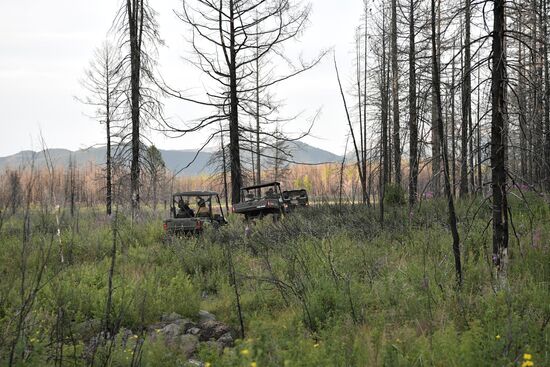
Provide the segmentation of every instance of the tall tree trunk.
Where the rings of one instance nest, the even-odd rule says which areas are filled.
[[[391,43],[391,47],[392,89],[393,111],[393,152],[395,175],[395,182],[397,185],[401,185],[401,158],[400,135],[400,122],[399,99],[399,77],[397,52],[398,54],[397,45],[397,0],[392,0],[392,10],[391,29],[392,27],[391,36],[392,36]]]
[[[526,80],[527,68],[525,64],[524,45],[524,41],[521,33],[524,32],[523,19],[523,13],[521,10],[518,15],[519,19],[519,25],[518,58],[519,65],[518,76],[518,102],[519,114],[518,118],[519,128],[520,150],[520,167],[521,179],[526,182],[529,178],[529,169],[528,138],[527,134],[528,130],[528,126],[526,116],[527,108],[526,93],[525,86],[528,85]]]
[[[451,107],[450,127],[451,131],[451,161],[452,183],[452,192],[454,196],[456,193],[456,147],[455,124],[455,81],[456,83],[455,76],[456,68],[454,60],[452,61],[451,76],[450,101]],[[454,55],[455,45],[453,41],[453,53]]]
[[[364,0],[364,23],[365,21],[364,28],[364,48],[363,71],[363,78],[364,76],[363,85],[363,128],[362,130],[363,134],[362,138],[363,142],[362,161],[362,170],[365,176],[367,171],[367,100],[367,90],[368,68],[368,1]],[[367,178],[365,177],[363,181],[365,186],[363,189],[366,193],[366,201],[368,206],[370,207],[370,185],[367,191]],[[369,168],[369,174],[368,176],[370,181],[372,172]]]
[[[460,196],[463,197],[469,193],[468,178],[468,148],[469,132],[471,124],[471,58],[470,45],[471,39],[470,35],[471,23],[471,0],[465,0],[465,18],[464,55],[464,68],[462,84],[462,113],[461,136],[461,169],[460,192]],[[472,166],[469,168],[473,170]]]
[[[544,106],[545,130],[545,147],[544,151],[545,173],[545,188],[547,192],[550,192],[550,74],[549,76],[550,69],[548,51],[548,42],[550,42],[548,31],[548,0],[543,0],[543,12],[544,16],[543,27],[543,53],[544,63],[545,85],[545,102]]]
[[[255,184],[260,186],[261,182],[261,163],[260,140],[260,55],[259,40],[260,39],[256,38],[256,88],[255,95],[256,99],[255,103],[256,111],[255,110],[256,116],[255,115],[256,122],[256,175]],[[257,24],[256,29],[256,33],[259,33],[259,27]],[[258,16],[257,11],[256,13],[256,19]]]
[[[432,136],[432,184],[434,196],[439,197],[441,193],[441,152],[440,139],[437,124],[437,99],[435,90],[432,90],[431,97],[432,101],[432,130],[431,128]],[[435,15],[431,21],[436,22],[438,30],[439,30],[440,15],[438,10],[436,17]],[[437,32],[436,38],[436,45],[439,46],[439,32]],[[432,80],[436,79],[435,73],[435,69],[432,68]],[[439,57],[437,54],[438,59],[437,61],[439,64]]]
[[[227,171],[227,167],[226,152],[223,135],[223,128],[221,122],[220,123],[220,133],[222,158],[223,170],[223,181],[225,198],[226,214],[230,213],[229,212],[229,197],[228,188]]]
[[[143,0],[127,0],[127,14],[129,23],[131,68],[130,82],[131,94],[131,126],[132,124],[131,144],[132,154],[130,172],[130,178],[132,209],[132,216],[139,210],[140,198],[140,100],[140,83],[141,61],[141,52],[144,9],[143,4]]]
[[[477,144],[476,148],[477,152],[477,166],[478,184],[478,188],[479,192],[483,197],[483,188],[482,165],[481,142],[481,119],[480,115],[481,105],[481,96],[480,92],[481,88],[477,87],[477,130],[476,128],[477,135]],[[480,83],[480,68],[478,68],[477,79],[478,87]]]
[[[499,272],[503,270],[507,260],[508,238],[507,194],[506,181],[506,169],[505,152],[506,148],[505,133],[506,103],[505,99],[506,77],[505,26],[505,0],[495,0],[492,54],[492,109],[491,142],[492,193],[493,205],[493,260]]]
[[[390,162],[388,148],[388,89],[387,84],[386,39],[385,8],[383,11],[383,26],[381,58],[381,81],[380,85],[381,101],[381,164],[382,164],[380,176],[380,220],[383,225],[384,222],[384,199],[386,186],[389,180],[390,172],[389,164]]]
[[[359,158],[358,166],[361,186],[362,200],[362,204],[367,204],[366,177],[366,173],[364,169],[365,165],[364,160],[365,142],[363,138],[364,137],[363,126],[364,128],[363,117],[363,105],[362,107],[363,100],[362,96],[361,75],[361,36],[360,32],[357,32],[356,41],[356,71],[358,100],[359,120],[360,149],[357,155],[358,160]]]
[[[431,0],[431,6],[432,28],[431,42],[432,50],[432,61],[433,75],[432,86],[435,96],[435,116],[436,120],[440,146],[442,150],[443,170],[443,175],[445,194],[447,199],[449,215],[449,224],[453,238],[453,242],[452,246],[455,263],[456,281],[459,288],[462,283],[462,274],[460,248],[460,241],[457,226],[457,220],[454,205],[454,201],[451,189],[449,173],[449,166],[447,150],[444,135],[444,126],[442,116],[440,77],[438,49],[436,39],[436,0]]]
[[[409,26],[409,129],[410,139],[409,143],[410,147],[409,166],[409,204],[411,207],[415,205],[417,201],[418,181],[418,171],[419,167],[418,156],[418,124],[416,100],[416,60],[415,37],[415,23],[414,0],[410,0],[410,13],[409,17],[410,21]]]
[[[110,124],[110,119],[111,118],[107,117],[106,122],[107,147],[106,158],[106,212],[109,217],[112,213],[112,174],[111,147]],[[109,116],[109,102],[107,105],[107,116]]]
[[[240,202],[240,190],[242,186],[242,177],[240,157],[239,136],[238,105],[236,62],[237,64],[236,56],[235,21],[235,7],[234,0],[229,0],[230,14],[230,130],[230,148],[231,170],[231,186],[232,190],[231,200],[233,204]]]

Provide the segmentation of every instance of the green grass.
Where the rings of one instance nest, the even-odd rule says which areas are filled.
[[[550,210],[548,204],[538,197],[527,197],[528,203],[511,196],[514,227],[510,237],[510,261],[506,283],[497,280],[491,262],[490,206],[486,203],[466,201],[458,203],[464,277],[463,288],[457,292],[451,246],[451,236],[446,224],[445,202],[425,202],[413,213],[402,207],[387,208],[385,227],[380,227],[377,211],[357,206],[338,208],[325,206],[294,214],[275,224],[265,221],[256,225],[250,237],[244,237],[244,225],[239,218],[231,217],[229,225],[218,232],[208,232],[201,238],[188,238],[163,244],[161,220],[154,216],[133,225],[122,214],[119,221],[119,245],[114,282],[113,315],[123,327],[137,331],[168,313],[176,312],[186,317],[195,317],[198,309],[206,309],[238,330],[235,296],[228,272],[228,252],[235,268],[245,324],[246,338],[220,356],[203,346],[199,353],[202,360],[216,366],[317,366],[521,366],[524,352],[532,354],[535,367],[550,365],[549,345],[550,291]],[[104,318],[112,236],[110,223],[82,208],[77,225],[66,215],[62,217],[61,248],[55,233],[55,221],[47,215],[32,214],[33,236],[27,259],[26,292],[30,291],[33,277],[47,247],[52,244],[47,268],[17,349],[18,364],[24,357],[27,365],[52,366],[56,336],[64,336],[66,365],[82,365],[83,344],[78,341],[89,331],[86,322]],[[21,274],[22,218],[17,216],[7,222],[0,235],[0,366],[6,363],[21,299]],[[183,358],[162,344],[145,340],[142,366],[184,366]],[[123,347],[116,345],[111,365],[130,365],[132,344]],[[60,262],[62,250],[65,263]]]

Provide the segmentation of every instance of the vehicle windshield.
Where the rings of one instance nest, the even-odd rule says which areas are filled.
[[[175,213],[174,212],[176,218],[209,217],[216,215],[221,215],[220,207],[215,196],[207,195],[174,195],[173,200],[173,206]]]

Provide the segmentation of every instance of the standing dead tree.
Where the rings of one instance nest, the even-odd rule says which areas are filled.
[[[418,142],[418,120],[416,94],[417,90],[416,81],[417,77],[416,72],[416,38],[415,15],[415,11],[417,4],[414,0],[410,0],[409,7],[409,97],[409,184],[409,204],[411,207],[416,204],[418,197],[418,181],[419,165]]]
[[[462,284],[462,273],[460,249],[460,241],[457,226],[457,219],[454,204],[454,200],[452,192],[449,171],[449,162],[446,142],[444,136],[444,125],[442,115],[441,90],[439,56],[439,49],[436,34],[436,0],[431,0],[431,14],[432,26],[431,24],[432,34],[431,40],[432,46],[432,60],[433,74],[432,86],[435,97],[435,120],[437,124],[437,133],[441,150],[441,155],[443,166],[444,191],[447,199],[449,219],[449,224],[453,238],[453,242],[452,246],[455,263],[456,280],[459,288]]]
[[[397,31],[397,0],[391,0],[391,66],[392,74],[391,78],[392,108],[393,127],[392,136],[395,176],[395,181],[396,185],[401,185],[401,152],[400,129],[399,91],[399,81],[398,58]]]
[[[165,87],[167,93],[182,100],[216,109],[214,113],[183,129],[169,125],[171,131],[181,133],[194,132],[210,126],[215,128],[220,122],[229,121],[229,156],[231,176],[231,199],[233,203],[240,201],[240,191],[243,181],[243,174],[241,160],[241,140],[253,133],[266,137],[275,138],[275,135],[264,130],[259,132],[246,127],[242,122],[242,114],[250,116],[258,115],[258,108],[272,108],[269,103],[258,98],[258,94],[270,87],[308,70],[318,63],[323,55],[310,62],[302,62],[288,71],[263,80],[263,85],[259,86],[254,65],[272,52],[279,52],[284,43],[298,36],[304,30],[310,11],[310,6],[304,6],[291,0],[223,0],[218,2],[209,0],[182,1],[182,10],[177,15],[192,31],[190,42],[196,59],[190,61],[210,77],[213,84],[207,94],[207,101],[202,101],[184,96],[176,90]],[[212,140],[220,131],[213,131],[207,140]],[[249,106],[256,106],[255,112],[250,110]],[[262,138],[262,142],[269,140]]]
[[[505,96],[507,83],[506,68],[506,57],[505,34],[506,29],[505,18],[505,0],[495,0],[493,29],[491,93],[492,101],[491,146],[492,197],[493,203],[493,261],[500,273],[507,262],[508,238],[508,212],[506,180],[507,176],[506,167],[506,136],[505,132],[507,108]]]
[[[141,146],[142,130],[152,122],[161,122],[162,106],[159,100],[159,95],[155,87],[156,83],[154,73],[156,63],[155,58],[158,53],[158,46],[163,44],[158,31],[159,26],[156,20],[157,14],[150,4],[148,0],[124,0],[115,17],[113,26],[118,36],[118,46],[124,51],[120,66],[124,91],[127,97],[127,104],[126,109],[129,114],[129,126],[131,142],[130,185],[133,216],[139,210],[140,198]]]
[[[119,108],[123,102],[122,86],[120,55],[116,48],[108,42],[104,42],[102,46],[95,51],[94,57],[81,83],[88,93],[84,99],[80,99],[83,103],[94,108],[94,112],[91,117],[105,125],[106,141],[106,180],[105,185],[106,193],[105,202],[107,215],[111,215],[113,198],[112,191],[112,181],[113,171],[112,160],[113,156],[112,153],[113,125],[120,122],[120,113]]]
[[[468,185],[468,153],[469,127],[471,124],[471,68],[471,39],[470,35],[471,23],[471,0],[465,0],[464,7],[465,7],[464,26],[465,33],[463,45],[464,51],[464,66],[462,86],[462,115],[461,138],[461,163],[460,196],[462,197],[468,194],[469,190]],[[473,166],[469,168],[473,170]]]

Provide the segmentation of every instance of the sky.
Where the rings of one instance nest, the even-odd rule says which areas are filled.
[[[103,126],[87,116],[93,112],[76,99],[86,95],[80,83],[97,47],[105,40],[121,0],[48,0],[0,0],[0,118],[0,156],[7,156],[23,150],[41,150],[41,136],[49,148],[81,149],[104,143]],[[308,118],[321,111],[310,136],[305,138],[305,142],[338,154],[343,154],[347,130],[345,115],[334,71],[331,54],[316,68],[288,82],[278,85],[274,91],[278,98],[284,100],[283,113],[288,116],[302,113],[299,118],[286,128],[291,132],[304,131],[309,125]],[[353,41],[356,28],[360,21],[363,0],[311,0],[313,8],[308,28],[299,41],[288,46],[289,53],[295,56],[300,54],[311,58],[322,50],[335,48],[341,72],[351,71]],[[159,73],[175,87],[197,96],[203,93],[203,75],[186,64],[182,57],[190,53],[189,47],[184,38],[187,29],[172,12],[182,6],[180,0],[150,0],[151,5],[159,12],[160,33],[166,44],[159,52]],[[160,149],[194,149],[202,145],[204,134],[196,134],[175,139],[151,132],[149,138]],[[206,112],[187,104],[167,99],[165,113],[170,117],[185,122]]]

